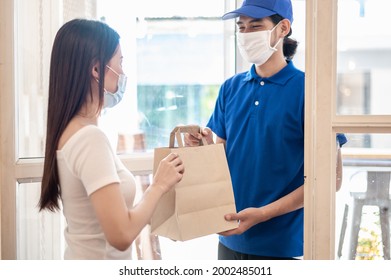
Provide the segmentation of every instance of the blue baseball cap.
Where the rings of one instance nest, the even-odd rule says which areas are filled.
[[[293,16],[291,0],[244,0],[242,6],[238,9],[224,14],[222,18],[223,20],[230,19],[238,17],[242,15],[247,16],[253,18],[259,19],[273,15],[277,14],[287,19],[292,23],[293,21]]]

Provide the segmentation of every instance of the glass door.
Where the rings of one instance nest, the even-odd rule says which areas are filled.
[[[390,259],[390,222],[389,209],[391,205],[390,192],[391,156],[391,131],[389,125],[391,110],[390,86],[387,81],[391,71],[391,33],[388,29],[384,31],[379,27],[387,23],[387,12],[383,9],[388,2],[381,0],[364,1],[338,0],[337,91],[336,109],[337,119],[342,119],[353,122],[357,119],[361,122],[368,122],[368,128],[352,129],[346,128],[349,141],[343,151],[344,180],[342,190],[337,196],[336,210],[337,216],[336,232],[337,258],[363,260]]]
[[[391,121],[387,80],[389,69],[390,35],[388,31],[383,32],[380,27],[386,23],[385,1],[337,0],[327,1],[313,0],[307,1],[306,48],[306,121],[306,148],[305,241],[305,259],[389,259],[390,234],[388,209],[390,205],[389,187],[390,183],[390,149]],[[347,144],[342,148],[343,180],[340,192],[335,193],[336,157],[335,133],[345,133],[348,139]]]

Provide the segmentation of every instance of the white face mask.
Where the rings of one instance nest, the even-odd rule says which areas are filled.
[[[243,58],[250,63],[261,65],[265,63],[271,56],[275,51],[277,51],[276,47],[280,42],[282,38],[279,39],[276,44],[272,48],[270,44],[271,35],[274,30],[278,25],[278,23],[275,27],[270,30],[251,32],[245,33],[237,32],[237,44],[240,52]]]
[[[119,74],[114,70],[111,67],[107,66],[110,70],[118,76],[118,81],[117,85],[118,89],[115,93],[108,92],[105,88],[104,97],[104,101],[103,108],[111,108],[118,104],[122,99],[126,88],[127,77],[123,74]]]

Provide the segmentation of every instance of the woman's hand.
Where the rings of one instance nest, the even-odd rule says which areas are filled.
[[[178,154],[171,153],[161,161],[154,176],[153,186],[158,187],[165,193],[171,189],[174,185],[181,181],[184,173],[184,165]]]

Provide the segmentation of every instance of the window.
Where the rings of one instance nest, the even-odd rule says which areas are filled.
[[[389,34],[381,32],[379,28],[387,17],[384,10],[385,1],[338,0],[328,1],[313,0],[307,2],[307,20],[306,29],[307,35],[306,88],[306,154],[305,233],[305,255],[307,259],[344,259],[387,258],[387,245],[378,252],[372,254],[379,246],[366,246],[370,254],[362,254],[362,248],[346,249],[346,244],[354,244],[350,242],[352,228],[360,230],[360,225],[351,226],[351,222],[360,223],[358,219],[344,223],[346,213],[349,217],[354,209],[349,202],[362,195],[368,198],[368,190],[373,190],[372,186],[388,185],[390,178],[379,169],[389,166],[390,132],[391,132],[387,88],[384,82],[389,71],[388,55],[389,49]],[[345,133],[349,142],[342,148],[343,162],[343,183],[341,191],[335,195],[335,133]],[[369,227],[367,221],[379,217],[380,210],[365,207],[361,220],[365,229],[372,229],[373,222]],[[387,243],[387,236],[379,236],[379,223],[375,229],[376,237]],[[378,204],[390,195],[383,193],[379,199],[375,199],[373,203]],[[346,235],[342,238],[344,230]],[[345,240],[339,245],[340,240]]]
[[[219,88],[225,77],[234,73],[233,64],[234,56],[231,38],[226,35],[229,30],[221,19],[225,6],[224,1],[200,1],[194,2],[172,1],[139,2],[132,7],[132,13],[127,9],[121,11],[113,8],[112,1],[99,0],[98,5],[98,17],[114,27],[120,33],[122,50],[124,57],[123,67],[129,77],[126,95],[122,103],[107,114],[110,130],[116,122],[122,146],[118,147],[120,153],[127,153],[132,152],[132,135],[141,134],[143,142],[143,149],[148,151],[156,147],[167,145],[170,132],[176,125],[187,124],[194,124],[205,125],[212,111]]]
[[[389,195],[391,160],[391,138],[390,130],[383,129],[376,131],[367,129],[353,132],[347,132],[348,142],[342,151],[343,156],[344,178],[342,189],[337,195],[337,215],[336,234],[337,258],[344,259],[390,259],[389,236],[389,223],[386,209],[390,202]],[[339,0],[338,4],[337,85],[336,111],[337,115],[350,117],[359,116],[369,116],[378,122],[385,121],[384,117],[391,114],[388,78],[391,72],[391,46],[390,42],[391,34],[388,30],[384,32],[378,28],[387,23],[387,14],[382,7],[386,4],[385,0],[362,1],[352,0]]]

